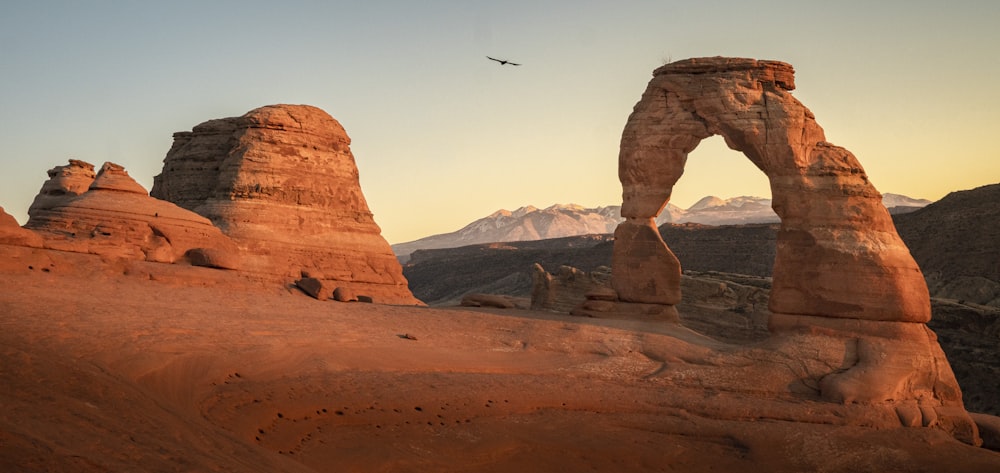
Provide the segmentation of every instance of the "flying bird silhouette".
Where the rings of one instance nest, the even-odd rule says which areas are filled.
[[[486,57],[491,60],[498,62],[501,66],[506,65],[519,66],[522,64],[512,62],[505,60],[498,59],[487,56]]]

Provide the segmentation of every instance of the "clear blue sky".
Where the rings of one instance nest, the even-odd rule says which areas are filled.
[[[498,209],[570,203],[592,206],[620,204],[616,167],[621,129],[655,68],[670,59],[721,55],[783,60],[796,66],[798,88],[793,94],[815,113],[829,140],[854,152],[879,190],[935,200],[952,191],[1000,181],[1000,157],[995,143],[1000,124],[1000,1],[764,1],[379,1],[190,1],[7,1],[0,3],[0,205],[21,221],[50,168],[74,157],[94,163],[117,162],[148,189],[172,141],[172,134],[213,118],[237,116],[259,106],[276,103],[315,104],[339,120],[351,136],[365,194],[386,239],[394,243],[452,230]],[[769,195],[765,177],[714,137],[693,152],[671,202],[686,208],[702,196]],[[484,55],[521,61],[522,67],[499,67]]]

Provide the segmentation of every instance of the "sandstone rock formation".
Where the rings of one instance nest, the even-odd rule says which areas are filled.
[[[94,165],[80,160],[70,159],[68,165],[57,166],[47,171],[49,178],[44,184],[28,210],[29,217],[35,216],[38,211],[46,210],[66,202],[70,199],[87,191],[95,178]]]
[[[378,303],[419,304],[410,292],[400,266],[374,220],[360,188],[358,172],[350,147],[350,139],[337,121],[319,108],[301,105],[273,105],[255,109],[240,117],[211,120],[196,126],[189,132],[175,133],[173,145],[165,158],[162,173],[155,178],[151,195],[169,201],[206,217],[236,241],[242,249],[247,270],[287,278],[297,278],[304,274],[352,289],[354,293],[370,295]]]
[[[475,293],[465,294],[460,302],[460,306],[467,307],[488,307],[504,309],[528,309],[531,302],[523,298],[519,298],[503,295]]]
[[[4,209],[0,206],[0,244],[34,247],[42,247],[42,241],[41,237],[31,231],[21,227],[13,216],[6,213]]]
[[[31,215],[25,227],[34,230],[43,237],[46,248],[157,262],[172,263],[182,260],[192,251],[202,254],[215,254],[214,263],[204,259],[199,261],[201,265],[232,268],[236,265],[236,245],[206,219],[168,202],[154,199],[117,164],[105,163],[95,178],[90,179],[86,192],[78,193],[83,182],[89,179],[87,171],[94,169],[91,164],[73,160],[69,166],[59,166],[49,172],[50,179],[44,184],[32,207]]]
[[[623,130],[619,160],[619,175],[623,188],[622,223],[615,232],[612,283],[621,302],[672,306],[680,302],[680,264],[657,233],[653,221],[668,202],[675,182],[681,177],[688,154],[707,136],[721,135],[729,147],[746,155],[770,180],[774,210],[782,220],[778,235],[770,303],[770,331],[780,335],[772,341],[775,350],[829,363],[829,369],[815,378],[821,398],[831,402],[894,405],[903,426],[937,426],[972,444],[979,441],[974,424],[962,408],[961,392],[934,334],[924,325],[930,318],[929,294],[920,270],[896,232],[891,217],[857,159],[849,151],[827,142],[812,113],[789,93],[794,89],[793,67],[782,62],[720,57],[683,60],[658,68]],[[808,347],[822,347],[812,354]]]
[[[586,294],[610,288],[611,271],[609,267],[600,267],[589,273],[570,266],[562,265],[556,274],[550,274],[541,265],[536,263],[533,267],[533,287],[531,297],[531,310],[546,310],[569,313],[585,299]]]
[[[788,93],[795,88],[792,67],[781,62],[731,58],[705,58],[674,62],[658,69],[624,129],[619,160],[619,175],[623,185],[623,216],[628,220],[619,229],[627,239],[632,235],[655,236],[639,228],[650,228],[650,221],[668,201],[674,184],[680,177],[687,156],[703,139],[719,133],[733,150],[741,151],[768,176],[772,187],[773,206],[782,221],[776,257],[772,310],[783,313],[872,320],[927,322],[930,310],[920,271],[896,233],[890,217],[857,159],[848,151],[827,142],[812,113]],[[669,303],[670,279],[661,287],[622,282],[619,292],[626,301]],[[675,261],[661,248],[660,274],[676,274]],[[645,258],[620,255],[616,262],[622,269],[618,278],[631,277],[625,268]]]

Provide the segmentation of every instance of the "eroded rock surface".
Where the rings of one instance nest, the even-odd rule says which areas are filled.
[[[96,177],[93,164],[71,158],[67,165],[57,166],[47,171],[49,179],[45,182],[28,210],[29,217],[33,217],[37,212],[51,208],[66,202],[70,199],[87,191]]]
[[[975,426],[962,407],[961,391],[934,334],[924,325],[930,318],[930,298],[922,273],[896,231],[889,213],[858,160],[847,150],[827,142],[813,114],[789,93],[795,88],[792,66],[776,61],[717,57],[683,60],[658,68],[623,130],[619,159],[619,175],[623,188],[622,223],[616,231],[612,282],[619,298],[626,303],[674,305],[680,301],[680,264],[654,228],[653,220],[669,201],[672,190],[683,172],[688,154],[710,135],[721,135],[730,148],[745,154],[771,183],[773,208],[780,218],[770,303],[771,346],[777,351],[811,359],[827,367],[805,377],[825,401],[894,406],[902,426],[936,426],[972,444],[979,442]],[[827,347],[812,352],[807,347]]]
[[[920,270],[896,233],[889,214],[859,162],[849,151],[827,142],[812,113],[789,93],[794,87],[792,67],[786,63],[735,58],[697,58],[669,64],[654,71],[654,77],[631,115],[623,133],[618,170],[623,187],[622,216],[628,219],[624,227],[645,226],[668,202],[673,186],[681,176],[687,156],[705,137],[720,134],[729,147],[746,155],[771,180],[773,207],[782,221],[778,237],[771,310],[775,312],[855,319],[926,322],[930,315],[927,291]],[[615,259],[620,267],[632,264],[632,259],[624,257]],[[653,292],[660,295],[671,290],[665,286]],[[642,296],[626,296],[643,302]]]
[[[410,292],[400,266],[374,220],[360,188],[358,172],[350,147],[350,139],[340,124],[325,112],[315,107],[300,105],[273,105],[255,109],[240,117],[211,120],[195,126],[192,131],[175,133],[173,145],[165,158],[162,173],[155,177],[152,195],[203,215],[236,241],[243,251],[248,270],[295,279],[306,273],[319,280],[331,281],[333,286],[345,286],[360,294],[370,294],[377,303],[419,303]]]
[[[36,205],[25,227],[35,231],[44,238],[44,246],[53,249],[157,262],[170,263],[184,260],[189,251],[201,249],[215,255],[215,261],[227,260],[225,264],[203,264],[207,266],[223,267],[236,265],[237,246],[207,219],[171,203],[150,197],[142,186],[132,179],[121,166],[113,163],[105,163],[95,178],[91,179],[86,191],[76,195],[72,194],[86,178],[85,170],[94,168],[91,164],[71,160],[70,166],[60,166],[49,172],[50,178],[43,186],[39,196],[52,197],[34,201],[45,205]],[[66,189],[65,194],[59,194],[58,189]]]
[[[0,244],[5,244],[18,246],[39,247],[43,246],[41,237],[29,230],[21,227],[15,218],[7,213],[1,206],[0,209]]]
[[[533,283],[531,298],[531,310],[546,310],[569,313],[586,299],[588,294],[596,292],[607,293],[610,288],[611,268],[604,266],[600,267],[589,273],[573,267],[564,265],[560,267],[554,275],[547,272],[542,265],[536,263],[533,267],[532,279]],[[615,295],[611,300],[617,300]]]

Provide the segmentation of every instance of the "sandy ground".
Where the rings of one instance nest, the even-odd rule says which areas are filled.
[[[758,399],[749,394],[674,386],[678,370],[698,368],[655,355],[668,346],[698,346],[710,350],[716,342],[681,327],[630,321],[592,320],[546,313],[422,308],[314,301],[294,289],[267,287],[212,269],[99,261],[91,256],[22,252],[4,257],[0,274],[0,471],[633,471],[1000,471],[1000,454],[965,445],[933,429],[874,429],[819,421],[791,422],[774,412],[820,412],[825,406],[808,399]]]

